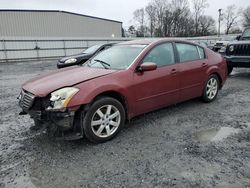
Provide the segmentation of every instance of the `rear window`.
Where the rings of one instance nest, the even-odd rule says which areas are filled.
[[[182,43],[177,43],[176,45],[178,53],[179,53],[180,62],[184,62],[197,60],[201,58],[200,57],[197,47],[194,45]]]

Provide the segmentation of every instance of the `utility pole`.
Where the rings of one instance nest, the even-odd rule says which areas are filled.
[[[221,20],[222,12],[221,14],[222,9],[220,9],[218,10],[219,14],[219,16],[218,23],[219,21],[218,31],[218,35],[220,38],[220,30]]]

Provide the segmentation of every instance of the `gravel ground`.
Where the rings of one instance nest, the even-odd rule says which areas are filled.
[[[55,62],[30,62],[27,63],[0,64],[0,78],[1,82],[0,105],[1,112],[0,127],[0,187],[94,187],[188,187],[224,187],[231,188],[250,187],[250,69],[237,69],[228,79],[226,84],[219,94],[217,100],[209,104],[205,104],[196,99],[138,117],[129,122],[116,138],[104,144],[94,145],[84,139],[72,142],[58,141],[48,137],[45,132],[31,132],[28,128],[34,124],[28,116],[18,116],[20,109],[17,104],[17,98],[22,83],[35,75],[55,69]]]

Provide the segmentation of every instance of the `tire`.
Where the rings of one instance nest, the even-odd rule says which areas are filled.
[[[32,131],[36,131],[42,128],[43,124],[43,122],[39,120],[34,119],[34,123],[35,125],[30,127],[31,132]]]
[[[213,74],[211,75],[210,75],[207,81],[203,90],[202,100],[205,102],[209,103],[210,102],[214,101],[216,99],[219,89],[219,87],[220,83],[217,75]]]
[[[111,139],[117,135],[124,125],[125,119],[125,111],[123,105],[117,100],[113,98],[109,97],[102,97],[93,102],[89,109],[84,116],[83,121],[83,125],[84,133],[87,139],[92,142],[95,143],[100,143],[105,142]]]
[[[232,73],[233,69],[233,67],[229,66],[227,67],[228,71],[228,75],[230,75]]]

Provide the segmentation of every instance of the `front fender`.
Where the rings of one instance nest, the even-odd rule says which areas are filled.
[[[127,104],[132,104],[128,101],[132,100],[129,96],[129,92],[124,88],[120,86],[115,83],[103,84],[98,83],[100,82],[90,81],[92,82],[88,82],[77,85],[74,87],[80,88],[80,91],[75,95],[73,97],[70,101],[67,107],[70,108],[76,106],[78,106],[91,103],[97,96],[103,93],[108,92],[114,92],[118,93],[122,96],[125,97]]]

